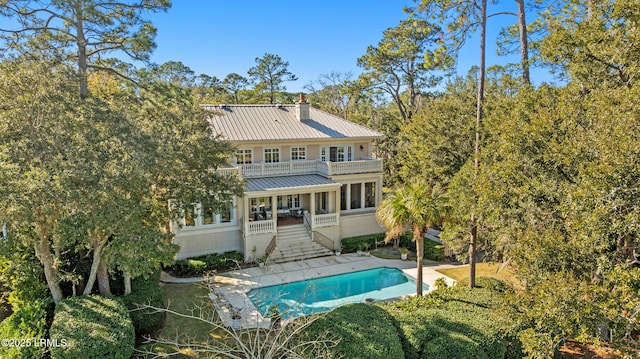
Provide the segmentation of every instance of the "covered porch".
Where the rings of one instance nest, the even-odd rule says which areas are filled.
[[[299,224],[304,224],[311,231],[321,227],[338,226],[340,217],[340,184],[322,176],[316,175],[300,175],[294,176],[247,179],[245,191],[243,195],[242,217],[243,219],[242,230],[245,238],[251,236],[278,232],[278,227]]]

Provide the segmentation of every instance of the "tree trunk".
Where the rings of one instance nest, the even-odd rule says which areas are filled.
[[[474,179],[473,183],[474,203],[471,215],[471,241],[469,249],[470,270],[469,287],[471,288],[475,287],[476,261],[476,253],[478,226],[476,213],[477,197],[475,188],[479,171],[480,163],[480,151],[481,129],[483,114],[484,88],[485,83],[486,53],[486,26],[487,0],[481,0],[480,47],[480,55],[479,78],[477,98],[476,137],[475,135],[474,158]]]
[[[525,14],[525,9],[524,0],[516,0],[518,8],[518,22],[520,38],[521,56],[522,80],[524,85],[530,85],[530,75],[529,68],[528,49],[527,26]]]
[[[83,16],[82,1],[77,1],[75,4],[75,12],[76,41],[78,49],[78,71],[80,83],[80,93],[83,98],[89,94],[88,88],[87,67],[86,41],[83,25]]]
[[[471,217],[472,224],[471,233],[471,240],[469,248],[469,262],[470,266],[469,279],[469,287],[471,288],[475,287],[476,269],[477,233],[477,225],[474,213]]]
[[[131,294],[131,275],[129,274],[130,273],[126,271],[123,273],[124,287],[124,295],[128,295]]]
[[[99,291],[101,295],[112,295],[110,288],[109,277],[103,258],[101,257],[98,267],[97,274],[98,285]]]
[[[98,272],[98,268],[100,264],[102,257],[102,252],[106,241],[97,234],[92,234],[90,230],[89,234],[93,239],[93,256],[92,263],[89,276],[83,295],[90,295],[95,283]]]
[[[422,231],[419,231],[418,235],[414,238],[416,245],[416,250],[417,260],[416,258],[417,266],[417,276],[416,280],[417,284],[416,291],[417,296],[423,296],[423,269],[422,264],[423,266],[424,244],[424,235]]]
[[[53,298],[55,304],[58,304],[63,298],[63,294],[61,289],[57,280],[56,270],[54,267],[50,251],[51,249],[48,238],[42,238],[34,242],[35,254],[43,266],[46,282]]]

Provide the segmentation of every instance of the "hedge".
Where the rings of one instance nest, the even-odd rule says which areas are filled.
[[[401,341],[392,317],[382,308],[376,305],[360,304],[352,304],[341,307],[321,316],[305,329],[302,335],[306,339],[319,337],[326,333],[340,338],[340,342],[332,349],[333,357],[340,358],[365,359],[386,359],[390,358],[399,359],[404,358]]]
[[[165,312],[148,309],[143,310],[137,309],[142,305],[148,305],[159,308],[164,308],[163,295],[163,289],[160,285],[160,272],[146,279],[142,277],[136,278],[132,280],[132,289],[131,294],[120,297],[127,308],[128,308],[130,317],[136,333],[136,338],[138,341],[145,336],[151,335],[163,326],[165,318]]]
[[[437,261],[444,259],[444,247],[443,245],[426,238],[424,240],[424,258]],[[400,241],[400,246],[406,248],[415,253],[416,251],[416,245],[413,239],[412,233],[408,232],[401,236]]]
[[[51,347],[51,359],[101,358],[129,359],[134,351],[135,334],[134,329],[126,307],[120,299],[104,297],[96,295],[88,296],[72,297],[59,302],[56,308],[54,319],[49,332],[51,340],[62,345]]]
[[[213,254],[182,260],[178,260],[174,265],[165,268],[178,276],[197,276],[213,270],[221,272],[236,268],[237,262],[241,262],[245,259],[242,253],[235,251],[218,254]]]
[[[405,338],[403,345],[405,356],[412,359],[435,358],[521,358],[523,354],[515,334],[508,334],[509,323],[501,321],[495,311],[500,303],[504,290],[504,284],[494,279],[478,278],[478,284],[484,284],[486,288],[477,288],[471,289],[458,286],[437,291],[424,298],[413,298],[395,303],[382,305],[399,324],[398,326],[401,337]]]
[[[46,298],[36,299],[31,302],[22,304],[21,307],[14,312],[0,323],[0,338],[5,339],[46,339],[47,333],[47,321],[48,313],[52,311],[53,300],[50,296]],[[16,346],[7,345],[5,346],[0,346],[0,358],[27,358],[31,359],[40,358],[46,358],[46,347],[42,346]]]
[[[343,248],[346,253],[352,253],[366,248],[371,249],[376,248],[376,243],[380,244],[383,240],[385,236],[384,232],[379,234],[375,234],[353,237],[342,239],[341,243]]]

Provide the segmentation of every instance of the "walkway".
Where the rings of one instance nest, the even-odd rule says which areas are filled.
[[[241,324],[242,328],[269,327],[271,321],[262,317],[248,298],[245,293],[254,288],[322,277],[381,267],[394,267],[401,270],[411,277],[416,278],[415,262],[396,260],[381,259],[373,256],[359,256],[355,253],[345,255],[319,258],[279,264],[271,264],[262,268],[256,267],[223,273],[215,276],[209,285],[213,292],[209,295],[218,308],[220,317],[225,325],[231,326],[229,307],[243,308]],[[435,271],[439,269],[450,268],[457,265],[441,264],[432,265],[428,264],[423,266],[423,282],[429,285],[429,290],[433,289],[436,279],[444,277],[448,285],[452,285],[455,281]]]

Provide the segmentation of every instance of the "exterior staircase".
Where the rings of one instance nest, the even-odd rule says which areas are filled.
[[[332,255],[335,254],[328,249],[312,240],[307,228],[304,224],[300,225],[291,225],[278,228],[277,241],[276,247],[269,257],[268,262],[273,263],[280,263]]]

